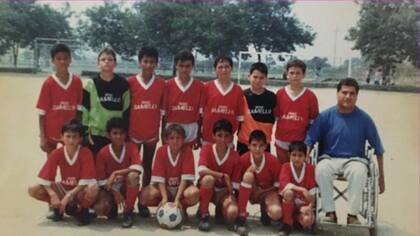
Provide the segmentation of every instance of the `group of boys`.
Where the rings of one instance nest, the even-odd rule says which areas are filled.
[[[71,62],[71,53],[66,45],[58,44],[51,51],[51,60],[55,67],[55,73],[48,77],[42,87],[37,105],[39,116],[41,149],[49,155],[38,176],[39,183],[29,188],[29,194],[36,199],[46,202],[54,209],[50,219],[57,221],[62,219],[64,213],[75,217],[81,225],[89,224],[91,216],[88,209],[93,208],[96,215],[116,219],[119,211],[123,211],[123,227],[131,227],[133,223],[133,209],[138,198],[138,208],[140,216],[150,216],[148,206],[162,206],[167,202],[174,202],[186,215],[186,209],[199,203],[197,215],[200,221],[198,228],[204,231],[210,230],[209,202],[213,202],[216,207],[216,220],[224,219],[237,233],[246,234],[248,230],[246,224],[248,202],[261,204],[261,221],[265,226],[282,218],[281,233],[289,234],[295,220],[304,228],[311,228],[314,221],[314,200],[315,176],[314,167],[306,162],[307,148],[303,141],[310,124],[318,116],[318,102],[313,92],[302,85],[306,67],[302,61],[294,60],[287,64],[286,69],[289,85],[279,89],[277,95],[265,88],[268,72],[264,63],[253,63],[249,74],[250,88],[245,90],[231,81],[232,59],[224,56],[216,58],[214,65],[216,80],[204,83],[191,77],[195,62],[194,57],[189,51],[181,51],[173,58],[178,76],[166,81],[154,73],[159,59],[157,50],[149,47],[142,48],[138,54],[140,73],[127,79],[113,73],[117,62],[116,53],[110,48],[103,49],[98,56],[99,73],[91,79],[86,80],[84,86],[78,77],[69,73],[68,69]],[[270,154],[271,131],[276,123],[275,144],[277,157]],[[201,148],[197,170],[195,169],[193,149]],[[237,149],[234,151],[233,136],[237,131],[238,135]],[[61,169],[61,182],[55,182],[57,168]],[[154,154],[160,136],[163,145]],[[194,186],[196,173],[200,176]]]

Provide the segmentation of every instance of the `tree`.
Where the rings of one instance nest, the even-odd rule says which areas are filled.
[[[10,49],[12,53],[15,67],[17,66],[17,60],[20,47],[21,48],[32,46],[31,44],[36,37],[55,38],[66,38],[71,35],[71,29],[66,19],[72,14],[65,9],[62,11],[58,11],[53,9],[47,5],[29,4],[9,3],[0,5],[0,35],[2,35],[0,42],[0,54],[7,52]]]
[[[382,66],[384,71],[384,78],[388,75],[391,69],[396,63],[400,63],[404,61],[408,61],[417,66],[419,61],[418,54],[419,42],[418,38],[419,32],[419,17],[418,13],[419,9],[418,3],[414,1],[409,1],[390,3],[386,4],[374,1],[361,3],[360,18],[356,27],[351,28],[346,39],[355,41],[354,49],[359,49],[366,60],[373,66]]]
[[[327,63],[328,59],[326,57],[322,58],[316,56],[311,59],[306,61],[305,62],[305,63],[308,69],[319,70],[320,70],[325,67],[331,67],[331,65]]]

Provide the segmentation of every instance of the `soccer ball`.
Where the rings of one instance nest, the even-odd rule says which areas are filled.
[[[168,202],[165,204],[157,210],[157,215],[156,213],[157,220],[160,226],[161,227],[165,229],[170,229],[174,228],[180,224],[182,220],[182,214],[179,208],[175,206],[175,204],[171,202]]]

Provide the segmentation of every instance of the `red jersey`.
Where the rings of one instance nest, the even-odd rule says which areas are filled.
[[[203,84],[201,81],[191,78],[188,84],[184,88],[183,86],[177,77],[167,81],[166,85],[164,98],[164,109],[167,123],[180,123],[184,124],[198,122],[200,112],[202,112],[202,105],[203,95],[202,97]]]
[[[279,186],[278,182],[278,178],[280,171],[281,165],[275,157],[269,153],[265,152],[259,167],[256,168],[255,179],[255,185],[263,189],[269,188],[274,186],[275,187]],[[240,157],[241,173],[241,177],[245,173],[248,168],[252,165],[256,166],[254,159],[252,156],[251,152],[248,152]]]
[[[128,81],[130,89],[131,102],[129,126],[129,137],[136,143],[155,141],[157,141],[160,124],[165,84],[164,80],[158,76],[153,76],[146,85],[140,75],[129,77]]]
[[[79,77],[70,74],[67,84],[63,84],[53,73],[43,83],[39,96],[36,107],[38,110],[39,114],[45,116],[45,132],[49,141],[56,142],[60,141],[62,126],[70,120],[76,118],[78,106],[82,104],[83,86]]]
[[[160,183],[164,183],[168,186],[173,187],[179,187],[181,180],[195,181],[195,169],[193,153],[191,148],[185,145],[175,158],[172,156],[168,145],[163,145],[165,146],[160,147],[157,151],[152,170],[151,178],[151,182]]]
[[[143,169],[138,149],[136,145],[128,142],[124,144],[124,145],[120,156],[117,156],[114,151],[111,144],[106,145],[101,149],[97,155],[96,160],[96,172],[98,183],[101,186],[106,184],[107,180],[114,171],[124,169],[131,169],[139,172],[143,172]]]
[[[204,86],[204,96],[203,129],[202,136],[204,141],[213,143],[212,130],[214,123],[221,119],[227,119],[232,123],[234,133],[238,128],[238,121],[243,121],[244,115],[244,102],[242,89],[237,85],[232,82],[228,89],[225,92],[221,87],[218,80],[208,82]]]
[[[275,138],[276,136],[276,144],[284,149],[288,149],[288,145],[283,146],[279,145],[278,141],[284,142],[299,141],[303,141],[309,127],[313,120],[317,117],[319,112],[317,99],[315,95],[310,89],[304,88],[300,94],[296,97],[292,96],[287,88],[280,88],[276,94],[277,100],[277,106],[275,110],[275,113],[277,120]]]
[[[297,186],[303,187],[308,190],[312,194],[314,194],[316,185],[315,176],[315,169],[313,165],[308,163],[304,163],[300,176],[298,176],[293,166],[292,162],[289,162],[282,165],[281,171],[279,177],[279,192],[282,192],[294,185]],[[299,198],[303,198],[300,192],[297,192],[295,196]]]
[[[46,162],[40,171],[38,175],[39,184],[49,186],[54,182],[56,177],[57,167],[60,169],[61,177],[61,183],[66,190],[70,190],[79,185],[96,184],[95,166],[92,154],[88,148],[79,146],[72,160],[64,147],[56,149],[50,153],[48,158]]]
[[[206,169],[208,169],[219,172],[224,173],[230,176],[232,183],[233,188],[239,189],[239,184],[242,178],[241,174],[240,163],[240,158],[237,152],[231,148],[228,149],[224,157],[219,158],[216,149],[216,144],[204,144],[200,152],[198,167],[198,173]],[[223,181],[217,180],[215,186],[217,188],[222,188],[227,186]]]

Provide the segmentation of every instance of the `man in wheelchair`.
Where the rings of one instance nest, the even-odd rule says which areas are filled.
[[[385,189],[383,163],[383,156],[384,150],[374,122],[368,114],[356,106],[359,88],[358,83],[353,78],[347,78],[340,81],[337,87],[337,105],[334,106],[320,113],[311,126],[305,139],[305,143],[312,148],[318,142],[318,163],[316,166],[316,180],[320,190],[322,211],[326,213],[323,221],[336,223],[337,221],[333,196],[333,181],[337,175],[342,175],[348,182],[348,196],[349,210],[347,218],[347,224],[361,224],[357,216],[361,207],[362,201],[362,194],[368,175],[368,167],[367,165],[369,161],[365,155],[365,144],[367,140],[374,149],[374,153],[377,158],[379,173],[379,193],[383,193]]]

